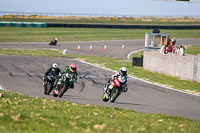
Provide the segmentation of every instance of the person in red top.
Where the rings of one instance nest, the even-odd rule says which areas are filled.
[[[169,44],[166,48],[165,54],[166,53],[167,55],[168,52],[172,52],[172,46],[170,45]]]

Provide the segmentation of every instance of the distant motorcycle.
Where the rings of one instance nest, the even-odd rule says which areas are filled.
[[[109,92],[106,92],[104,91],[102,99],[105,103],[106,102],[109,100],[113,103],[121,93],[122,92],[124,87],[126,86],[123,86],[127,84],[123,84],[126,82],[125,79],[122,79],[121,76],[117,78],[116,78],[107,85],[107,90],[109,90]]]
[[[57,38],[53,39],[52,41],[50,41],[49,45],[56,45],[57,43]]]
[[[54,72],[52,72],[48,74],[47,77],[47,82],[46,80],[47,84],[46,88],[44,88],[45,90],[45,94],[49,95],[53,89],[55,80],[56,80],[56,73]]]
[[[63,78],[61,83],[60,88],[56,88],[58,89],[54,88],[53,93],[54,98],[55,97],[59,96],[57,97],[62,97],[64,93],[68,90],[73,82],[73,74],[67,73],[60,78]]]

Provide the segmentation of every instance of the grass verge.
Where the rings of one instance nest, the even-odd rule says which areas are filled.
[[[40,98],[31,97],[26,95],[12,92],[2,91],[0,89],[0,131],[3,133],[8,133],[12,132],[19,133],[30,133],[34,132],[41,133],[53,133],[55,132],[60,133],[64,132],[69,133],[85,132],[92,133],[105,132],[130,133],[134,132],[135,133],[145,132],[154,133],[166,132],[187,133],[194,133],[200,132],[200,124],[199,122],[181,118],[177,117],[170,117],[163,114],[151,114],[139,113],[132,111],[117,108],[113,108],[91,105],[87,105],[79,104],[68,102],[52,100]]]
[[[152,32],[152,30],[130,29],[113,29],[83,28],[28,28],[0,27],[0,42],[48,42],[54,38],[57,37],[59,42],[70,41],[90,41],[111,40],[129,40],[140,39],[144,39],[146,31],[147,32]],[[200,38],[200,30],[161,30],[161,33],[166,33],[170,35],[171,37],[182,38]]]

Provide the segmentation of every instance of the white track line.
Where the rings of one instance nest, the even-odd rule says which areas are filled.
[[[142,50],[133,51],[129,53],[128,52],[127,58],[130,59],[130,56],[134,53],[142,51],[144,51],[144,49],[140,49]]]
[[[4,90],[1,86],[0,84],[0,90]]]
[[[184,91],[175,89],[173,88],[167,87],[157,83],[155,83],[142,79],[132,76],[127,76],[133,79],[136,79],[150,84],[161,87],[166,89],[173,90],[174,91],[183,93],[195,96],[200,96],[200,95],[196,94],[189,93]],[[97,67],[102,69],[116,73],[117,71],[102,67],[98,65],[94,64],[81,60],[75,59],[76,60],[82,63],[83,63]]]

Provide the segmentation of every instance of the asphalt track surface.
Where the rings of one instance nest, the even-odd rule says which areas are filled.
[[[24,93],[32,96],[49,98],[51,99],[71,101],[73,102],[87,104],[99,105],[111,107],[118,107],[146,113],[161,113],[172,116],[178,116],[195,120],[200,121],[200,96],[191,95],[152,84],[133,78],[129,78],[129,82],[128,85],[129,89],[127,93],[122,93],[118,98],[115,103],[105,102],[102,101],[103,88],[104,84],[114,73],[111,71],[107,70],[72,59],[68,58],[40,57],[22,56],[0,55],[0,86],[4,89],[16,92]],[[58,46],[48,46],[48,43],[0,43],[0,48],[13,48],[36,49],[67,49],[67,53],[72,54],[84,55],[103,56],[123,58],[126,58],[129,52],[142,49],[144,48],[144,40],[131,40],[129,41],[111,41],[89,42],[67,42],[59,43]],[[69,65],[72,63],[77,63],[78,69],[79,77],[74,89],[69,89],[62,98],[56,98],[51,95],[47,96],[43,94],[42,80],[42,76],[49,66],[55,62],[64,70],[65,65]],[[194,44],[199,44],[200,39],[185,39],[176,41],[179,43],[183,43],[187,45]],[[89,50],[89,45],[93,45],[93,51]],[[121,47],[124,43],[126,49],[122,50]],[[81,48],[80,51],[76,49],[79,44]],[[104,45],[107,45],[107,50],[103,49]]]

